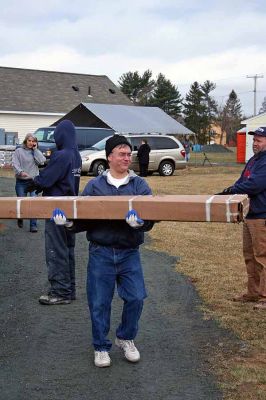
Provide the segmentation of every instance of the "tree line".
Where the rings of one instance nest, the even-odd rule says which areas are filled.
[[[232,90],[225,105],[219,107],[211,94],[216,87],[216,84],[208,80],[202,83],[195,81],[190,87],[189,91],[183,99],[176,85],[175,85],[161,73],[154,79],[150,70],[146,70],[142,75],[138,71],[123,73],[118,81],[119,86],[123,93],[127,95],[133,104],[145,106],[156,106],[162,109],[169,115],[184,125],[196,134],[198,143],[203,144],[209,143],[211,139],[215,136],[215,132],[213,128],[214,124],[220,125],[222,133],[220,140],[222,142],[223,135],[226,135],[226,143],[236,142],[236,132],[241,127],[240,123],[243,118],[240,101],[237,96],[236,92]]]

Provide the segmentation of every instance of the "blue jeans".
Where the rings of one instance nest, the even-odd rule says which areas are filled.
[[[110,247],[101,246],[94,243],[90,243],[89,248],[89,256],[87,282],[87,294],[90,311],[92,326],[93,345],[96,351],[109,351],[111,347],[111,342],[107,337],[110,328],[111,304],[113,297],[116,283],[118,294],[124,301],[121,322],[116,331],[116,336],[121,339],[132,340],[136,337],[138,330],[138,322],[142,312],[144,298],[147,297],[140,258],[139,249],[118,249]]]
[[[29,183],[29,181],[28,180],[16,179],[16,183],[15,187],[16,193],[18,197],[27,197],[27,190]],[[30,219],[30,229],[33,228],[37,227],[37,220],[35,219]],[[31,191],[33,192],[29,192],[30,197],[35,197],[37,196],[35,191]]]
[[[75,234],[70,232],[63,226],[59,226],[54,223],[54,221],[49,220],[45,220],[45,245],[46,261],[48,272],[48,277],[51,287],[49,291],[49,295],[62,297],[66,299],[75,299],[75,258],[74,254],[75,240]]]

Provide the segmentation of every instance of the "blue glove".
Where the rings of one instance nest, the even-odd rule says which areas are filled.
[[[68,221],[64,212],[64,211],[58,208],[57,208],[53,210],[53,212],[51,220],[53,220],[57,226],[58,225],[63,226],[70,227],[73,225],[73,221]]]
[[[144,221],[140,218],[139,217],[136,211],[132,209],[133,210],[128,211],[128,213],[126,215],[126,222],[133,228],[138,228],[144,225]]]

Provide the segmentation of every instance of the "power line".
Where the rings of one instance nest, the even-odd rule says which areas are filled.
[[[265,73],[261,73],[253,76],[244,76],[244,75],[232,77],[228,77],[216,79],[211,79],[216,85],[216,87],[214,91],[215,92],[215,90],[220,90],[223,85],[219,84],[216,84],[216,82],[237,79],[237,80],[249,77],[257,80],[259,78],[263,78]],[[239,96],[250,95],[253,91],[254,95],[254,115],[256,115],[256,100],[257,93],[265,93],[266,91],[264,90],[257,90],[257,85],[254,89],[254,90],[239,92],[234,89],[235,93]],[[220,101],[224,102],[224,99],[229,97],[229,94],[216,95],[213,92],[213,97],[217,99],[219,102],[218,98]],[[182,87],[191,86],[191,83],[177,83],[178,88],[181,90]],[[236,82],[234,86],[239,86],[240,82]]]
[[[236,79],[242,79],[248,77],[245,75],[240,75],[232,77],[217,78],[207,79],[215,83],[220,81]],[[191,83],[192,81],[194,82],[195,80],[196,79],[192,80],[190,82],[178,83],[177,84],[178,87],[183,86],[191,85]],[[266,74],[266,72],[262,72],[262,73],[258,75],[261,75]],[[207,80],[206,78],[205,80]]]
[[[234,92],[238,95],[249,94],[253,92],[254,91],[237,92],[239,91],[234,90]],[[215,97],[224,97],[229,96],[229,94],[226,94],[222,95],[215,95]]]

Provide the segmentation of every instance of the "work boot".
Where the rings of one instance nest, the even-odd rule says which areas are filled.
[[[95,351],[94,354],[94,363],[96,367],[101,367],[99,368],[105,367],[109,367],[111,364],[111,360],[108,352],[106,351]]]
[[[39,299],[39,303],[45,305],[53,305],[70,304],[71,302],[71,300],[70,299],[66,299],[59,296],[49,295],[41,295]]]
[[[18,219],[17,222],[17,224],[19,228],[23,228],[23,219]]]
[[[259,300],[259,296],[254,296],[244,293],[245,294],[238,295],[232,298],[233,301],[238,302],[246,303],[247,302],[257,302]]]
[[[115,344],[121,349],[124,351],[124,355],[127,360],[131,362],[138,362],[140,359],[140,354],[136,347],[135,348],[134,341],[132,340],[124,340],[117,338],[115,340]]]

